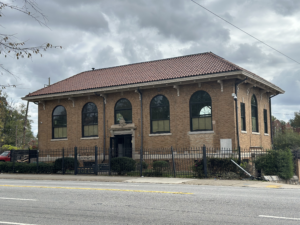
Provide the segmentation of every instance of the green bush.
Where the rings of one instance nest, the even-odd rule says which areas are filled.
[[[167,170],[168,168],[169,170],[169,163],[165,161],[156,161],[154,162],[153,163],[153,170],[157,173],[162,173],[162,172]]]
[[[142,164],[142,169],[147,169],[148,168],[148,164],[147,163],[143,161]],[[137,161],[136,164],[136,169],[139,170],[140,170],[140,161]]]
[[[292,149],[296,149],[300,147],[300,137],[298,133],[291,131],[286,130],[284,133],[276,133],[274,136],[273,143],[274,149],[287,149],[285,148]]]
[[[143,176],[148,177],[162,177],[163,173],[162,175],[162,172],[156,171],[145,171],[144,173],[143,171]]]
[[[118,173],[118,175],[123,175],[127,173],[128,172],[133,171],[135,170],[135,166],[136,162],[132,158],[124,157],[119,157],[111,159],[111,170]]]
[[[231,158],[207,158],[207,171],[209,176],[214,175],[220,176],[223,174],[231,172],[237,173],[237,167],[231,162]],[[196,161],[192,168],[192,170],[197,174],[195,175],[201,178],[205,176],[204,171],[204,164],[203,159]]]
[[[65,171],[68,170],[74,170],[74,165],[75,159],[70,157],[65,157],[64,160],[64,167]],[[54,171],[52,172],[57,173],[58,171],[62,171],[62,158],[59,158],[55,160],[54,165]],[[77,168],[79,164],[79,163],[78,159],[77,162]]]
[[[288,148],[284,150],[272,150],[268,151],[268,154],[261,156],[255,161],[256,165],[256,169],[261,170],[263,170],[264,175],[276,175],[283,179],[289,179],[293,177],[293,157],[291,152]]]
[[[8,145],[3,145],[2,147],[2,151],[6,151],[15,150],[21,149],[17,147],[16,146]]]
[[[38,166],[38,172],[37,169],[37,164],[35,163],[15,163],[15,173],[51,173],[53,172],[54,164],[52,163],[39,163]],[[11,162],[1,162],[0,165],[0,171],[6,173],[13,173],[13,163]]]

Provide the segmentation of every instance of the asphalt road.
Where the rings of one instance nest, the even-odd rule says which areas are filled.
[[[22,180],[0,180],[0,224],[110,224],[273,224],[300,224],[300,189],[283,189],[261,188],[208,186],[164,184],[107,183],[97,182],[57,181]]]

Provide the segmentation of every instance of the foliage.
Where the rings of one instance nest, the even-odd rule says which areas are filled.
[[[276,175],[283,179],[288,179],[292,178],[293,174],[293,157],[291,152],[289,148],[284,150],[272,150],[268,151],[268,154],[260,156],[255,162],[256,164],[256,169],[261,170],[263,170],[264,175]]]
[[[52,173],[54,168],[54,164],[52,163],[39,163],[38,165],[38,169],[36,163],[15,163],[15,172],[18,173]],[[0,172],[9,173],[13,173],[13,163],[11,162],[0,162]]]
[[[236,173],[237,172],[237,167],[231,162],[231,158],[207,158],[207,169],[208,175],[215,175],[220,176],[225,173],[232,172]],[[205,176],[204,171],[204,163],[202,158],[201,160],[197,160],[193,166],[192,169],[196,174],[197,176],[201,178]]]
[[[300,112],[295,112],[294,115],[294,119],[290,119],[290,121],[289,121],[291,125],[291,126],[295,128],[300,127]]]
[[[144,161],[142,163],[142,169],[147,169],[148,168],[148,164]],[[140,161],[137,161],[136,164],[136,169],[139,170],[140,168]]]
[[[74,170],[74,167],[75,159],[70,157],[65,157],[64,160],[64,167],[65,171],[68,170]],[[54,165],[54,173],[57,173],[58,171],[62,171],[62,164],[63,158],[59,158],[55,160]],[[78,159],[77,161],[77,165],[76,165],[78,168],[79,163]]]
[[[289,131],[287,130],[286,132],[282,133],[276,133],[276,134],[273,139],[273,145],[274,149],[283,149],[287,148],[292,149],[298,149],[296,148],[300,147],[300,136],[298,133],[291,131],[293,130]]]
[[[21,149],[15,146],[7,145],[3,145],[2,147],[2,151],[6,151],[15,150]]]
[[[153,170],[156,172],[162,172],[167,170],[168,168],[169,170],[169,163],[165,161],[154,161],[153,164]]]
[[[111,170],[118,173],[118,175],[123,175],[127,173],[128,172],[135,170],[135,166],[136,162],[132,158],[124,157],[116,157],[118,158],[113,158],[111,161]]]
[[[34,54],[38,55],[42,57],[41,49],[45,51],[50,48],[57,48],[62,46],[52,46],[52,44],[48,43],[43,44],[38,46],[27,46],[25,41],[19,41],[17,37],[13,34],[8,34],[0,33],[0,54],[6,58],[8,56],[13,56],[17,59],[24,58],[31,58]],[[22,13],[31,18],[37,21],[40,25],[47,26],[47,19],[43,13],[39,10],[37,3],[33,0],[23,0],[19,1],[9,0],[4,1],[0,1],[0,18],[6,15],[2,12],[6,10],[11,10],[15,12]],[[8,70],[0,62],[0,68],[12,75],[12,73]],[[0,84],[0,87],[4,88],[11,86],[16,86],[14,85],[6,85]]]
[[[16,139],[17,141],[17,146],[21,146],[23,144],[22,141],[23,134],[24,120],[26,112],[26,107],[24,104],[16,105],[12,102],[8,102],[8,96],[0,91],[0,144],[7,145],[16,145]],[[32,134],[31,128],[32,120],[28,119],[27,122],[25,136],[25,145],[27,145],[33,137],[33,132]]]

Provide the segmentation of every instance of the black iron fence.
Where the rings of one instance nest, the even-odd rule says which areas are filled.
[[[237,162],[247,171],[251,174],[255,175],[255,161],[257,157],[267,154],[268,150],[258,149],[242,149],[239,154],[238,150],[207,148],[205,146],[197,148],[175,148],[145,149],[130,149],[132,157],[118,157],[121,155],[116,155],[114,149],[105,149],[96,147],[80,147],[56,149],[32,150],[22,150],[8,151],[12,155],[9,161],[13,164],[10,169],[5,169],[1,163],[0,170],[6,172],[48,173],[69,174],[121,175],[134,176],[151,176],[174,177],[220,177],[227,176],[227,179],[237,175],[242,176],[245,174],[233,164],[231,160]],[[25,167],[24,164],[30,164]]]

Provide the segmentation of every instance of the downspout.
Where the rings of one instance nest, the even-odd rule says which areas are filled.
[[[247,76],[244,80],[239,81],[235,83],[235,94],[234,98],[236,105],[236,123],[237,139],[238,148],[239,160],[239,165],[241,162],[241,154],[240,147],[239,132],[238,114],[238,104],[237,100],[238,100],[237,96],[237,92],[238,86],[239,85],[245,81],[247,80]]]
[[[269,105],[270,119],[270,126],[271,140],[271,144],[273,148],[273,133],[272,118],[271,103],[271,98],[275,97],[277,94],[274,95],[269,97]]]
[[[142,93],[139,89],[138,87],[137,91],[140,95],[141,109],[141,142],[140,157],[140,176],[142,176],[142,172],[143,158],[143,102]]]
[[[103,159],[102,164],[105,160],[105,156],[106,140],[106,131],[105,126],[106,128],[105,121],[105,98],[99,94],[95,93],[95,95],[103,98]]]

